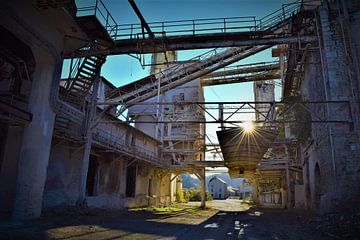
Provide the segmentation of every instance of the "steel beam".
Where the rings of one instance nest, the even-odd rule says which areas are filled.
[[[280,79],[280,74],[273,74],[269,73],[271,74],[258,74],[250,76],[238,77],[233,77],[217,78],[213,78],[201,80],[201,86],[205,87],[208,86],[220,85],[227,84],[231,84],[245,82],[261,81],[268,80]]]
[[[32,120],[32,114],[26,111],[8,103],[3,101],[0,101],[0,113],[3,113],[8,114],[18,121],[20,122],[27,123],[31,122]],[[1,119],[1,115],[0,117]],[[9,119],[11,119],[10,117]]]
[[[105,54],[109,55],[132,54],[157,53],[168,51],[189,50],[198,49],[234,47],[248,46],[269,45],[286,44],[302,42],[303,43],[313,42],[317,41],[316,36],[309,35],[305,36],[276,36],[272,35],[268,36],[264,35],[256,36],[253,32],[247,33],[240,32],[240,33],[203,34],[193,35],[161,37],[142,39],[116,40],[113,48],[95,50],[91,52],[85,51],[79,51],[71,56],[67,56],[68,58],[73,57],[81,57],[90,55]]]
[[[270,71],[275,70],[279,70],[280,68],[280,64],[264,64],[262,65],[258,64],[254,64],[254,66],[244,66],[233,68],[228,70],[220,71],[213,72],[205,76],[206,79],[211,78],[217,77],[234,75],[241,74],[245,74],[259,72]]]
[[[147,32],[150,37],[150,38],[154,38],[155,36],[153,32],[151,30],[149,26],[146,21],[141,12],[137,6],[134,0],[128,0],[128,1],[136,14],[140,20],[141,24],[142,27],[146,29]]]

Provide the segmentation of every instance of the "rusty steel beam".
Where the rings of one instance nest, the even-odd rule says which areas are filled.
[[[309,35],[305,36],[272,35],[257,35],[251,32],[247,33],[242,32],[238,33],[224,33],[204,34],[179,36],[159,37],[143,39],[137,39],[117,40],[112,48],[100,49],[92,51],[79,51],[70,56],[66,56],[67,58],[72,57],[82,57],[90,55],[104,54],[109,55],[132,54],[157,53],[167,51],[202,49],[222,47],[235,47],[248,46],[271,45],[295,43],[301,42],[305,43],[318,41],[317,40],[316,36]]]
[[[128,1],[141,22],[141,26],[146,29],[147,32],[150,38],[154,38],[155,36],[142,14],[138,7],[137,6],[134,0],[128,0]]]
[[[242,74],[258,72],[269,71],[274,70],[278,70],[280,69],[280,65],[278,64],[263,64],[265,65],[246,67],[238,67],[240,68],[226,70],[213,72],[204,76],[207,78],[212,78],[222,76],[226,76],[238,74]]]
[[[227,84],[231,84],[245,82],[261,81],[265,80],[269,80],[280,79],[280,77],[281,77],[279,73],[271,74],[272,73],[268,74],[259,74],[251,76],[239,77],[231,77],[223,78],[207,79],[201,80],[201,86],[205,87],[207,86],[211,86]]]
[[[32,114],[26,111],[8,103],[3,101],[0,101],[0,114],[8,114],[17,120],[17,121],[25,123],[28,123],[32,121]]]
[[[189,162],[188,165],[192,166],[203,167],[225,167],[226,163],[223,161],[191,161],[193,162]]]

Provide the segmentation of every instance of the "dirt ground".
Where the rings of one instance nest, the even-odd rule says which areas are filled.
[[[63,208],[45,212],[44,216],[38,220],[25,222],[0,222],[0,239],[90,239],[100,239],[104,240],[117,239],[223,239],[238,239],[259,240],[272,239],[276,240],[295,239],[311,240],[334,239],[357,239],[355,235],[344,238],[332,234],[314,226],[313,217],[303,212],[297,212],[278,209],[255,209],[234,199],[216,200],[207,203],[209,208],[201,210],[198,203],[178,204],[162,208],[144,208],[129,210],[128,211],[91,209]]]

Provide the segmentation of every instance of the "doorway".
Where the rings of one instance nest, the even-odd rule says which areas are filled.
[[[96,196],[97,192],[97,185],[98,173],[99,165],[97,157],[93,155],[90,155],[88,171],[87,177],[86,188],[86,195],[89,196]]]
[[[314,177],[315,175],[315,180],[314,197],[315,197],[314,200],[315,207],[318,209],[320,206],[320,201],[322,193],[321,184],[321,175],[320,168],[318,163],[316,163],[315,168]]]

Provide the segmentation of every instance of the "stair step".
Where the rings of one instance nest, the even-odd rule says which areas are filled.
[[[92,82],[92,80],[94,76],[90,75],[92,76],[85,75],[83,74],[88,74],[83,72],[78,72],[78,77],[82,77],[80,78],[85,79],[91,82]]]
[[[83,64],[82,69],[86,69],[91,71],[94,72],[95,72],[96,69],[94,68],[89,67],[89,66],[84,65]]]
[[[87,61],[87,59],[82,63],[85,64],[86,64],[94,68],[95,68],[99,65],[95,63],[90,61]]]
[[[74,89],[80,90],[83,91],[87,91],[87,87],[85,86],[76,84],[75,86],[74,84]]]
[[[91,85],[93,83],[92,79],[85,78],[81,77],[79,77],[75,80],[89,85]]]
[[[104,58],[100,58],[96,57],[98,58],[94,58],[88,57],[90,58],[86,58],[85,61],[89,60],[90,61],[91,61],[97,65],[102,64],[104,60]]]
[[[84,86],[76,84],[77,85],[73,85],[73,87],[69,90],[75,90],[80,91],[78,90],[84,91],[84,89],[85,91]]]
[[[95,73],[94,72],[90,72],[83,68],[79,69],[79,72],[77,73],[84,73],[90,76],[88,77],[90,78],[95,76]]]

